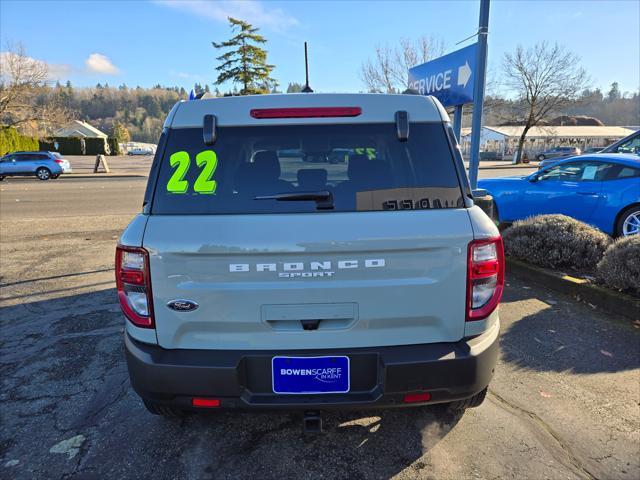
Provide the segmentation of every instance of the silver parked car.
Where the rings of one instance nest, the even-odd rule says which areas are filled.
[[[543,151],[536,155],[536,159],[539,161],[543,161],[549,159],[558,159],[564,157],[579,155],[581,154],[581,150],[576,147],[566,147],[557,147],[547,150]]]

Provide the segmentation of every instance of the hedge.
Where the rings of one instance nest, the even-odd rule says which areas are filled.
[[[47,151],[56,151],[64,155],[86,155],[86,146],[85,139],[73,137],[52,137],[54,138],[40,139],[40,150]],[[58,149],[55,148],[55,142],[58,142]]]
[[[16,129],[12,127],[2,127],[0,130],[0,156],[9,153],[17,151],[39,151],[39,146],[37,138],[22,135],[18,133]]]
[[[516,222],[503,232],[503,237],[506,254],[514,258],[536,265],[553,268],[562,267],[568,267],[593,270],[612,241],[610,237],[601,231],[574,219],[563,215],[540,215]]]
[[[640,294],[640,235],[634,235],[617,239],[605,252],[603,257],[597,265],[596,276],[599,282],[611,288],[623,291],[630,290]]]
[[[100,137],[96,138],[85,138],[86,148],[86,155],[109,154],[108,148],[107,139]]]
[[[122,153],[120,149],[120,145],[118,139],[114,137],[110,137],[108,138],[108,142],[110,153],[110,155],[121,155]]]

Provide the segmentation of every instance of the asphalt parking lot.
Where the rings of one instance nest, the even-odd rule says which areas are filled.
[[[553,479],[640,479],[640,326],[556,293],[529,285],[526,280],[510,277],[501,308],[501,355],[486,403],[459,418],[437,407],[377,412],[332,413],[324,415],[326,433],[304,438],[300,414],[234,414],[222,412],[172,421],[148,414],[129,386],[122,346],[123,319],[116,301],[113,268],[114,248],[119,234],[140,207],[145,184],[150,158],[110,159],[112,177],[77,175],[46,182],[13,178],[0,184],[0,371],[1,381],[0,477],[10,479],[55,478],[101,479],[106,478],[280,478]],[[505,173],[501,170],[481,170],[481,177]],[[128,173],[126,161],[140,171]]]

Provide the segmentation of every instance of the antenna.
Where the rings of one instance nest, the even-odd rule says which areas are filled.
[[[305,62],[306,82],[304,87],[302,90],[303,93],[313,93],[313,91],[309,85],[309,77],[308,60],[307,47],[307,43],[305,40],[304,44],[305,56]]]

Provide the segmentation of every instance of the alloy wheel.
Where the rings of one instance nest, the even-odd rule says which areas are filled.
[[[624,237],[625,236],[635,235],[640,233],[640,210],[630,212],[626,217],[623,223],[622,233]]]

